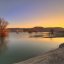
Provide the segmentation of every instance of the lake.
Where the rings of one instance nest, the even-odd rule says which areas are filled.
[[[5,38],[1,39],[0,40],[0,64],[11,64],[25,60],[36,56],[40,54],[44,53],[57,48],[60,46],[58,45],[64,42],[64,38],[63,37],[59,38],[50,38],[36,37],[29,37],[33,35],[34,34],[22,33],[17,33],[11,32],[13,33],[9,33],[9,36]]]

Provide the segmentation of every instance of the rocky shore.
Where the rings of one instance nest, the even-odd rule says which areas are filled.
[[[53,50],[39,56],[29,59],[28,60],[17,63],[13,63],[16,64],[64,64],[64,44],[61,44],[58,49]]]

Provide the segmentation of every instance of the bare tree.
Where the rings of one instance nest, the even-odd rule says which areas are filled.
[[[1,18],[0,19],[0,29],[2,29],[3,30],[4,28],[5,30],[8,24],[8,22]]]
[[[1,18],[0,19],[0,35],[1,35],[5,34],[7,25],[8,25],[8,22]]]

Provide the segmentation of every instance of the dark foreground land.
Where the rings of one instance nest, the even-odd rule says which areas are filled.
[[[13,63],[16,64],[64,64],[64,47],[60,47],[62,48],[59,48],[55,50],[50,51],[46,53],[36,57],[29,59],[28,60],[17,63]]]

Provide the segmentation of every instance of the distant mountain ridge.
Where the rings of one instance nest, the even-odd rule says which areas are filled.
[[[35,27],[31,28],[7,28],[7,30],[9,30],[11,32],[17,32],[15,31],[24,32],[30,32],[28,31],[33,32],[48,32],[52,29],[55,31],[64,31],[64,28],[60,27],[46,27],[48,28],[40,27]]]

